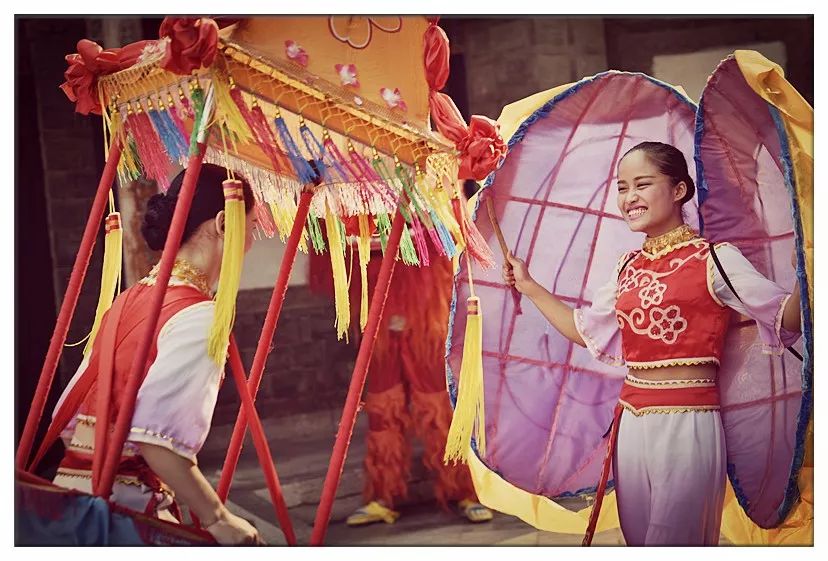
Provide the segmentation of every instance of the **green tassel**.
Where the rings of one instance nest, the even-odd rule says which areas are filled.
[[[198,153],[198,132],[201,126],[201,122],[204,117],[205,100],[204,95],[204,90],[199,86],[192,89],[191,98],[194,114],[194,122],[190,142],[189,156],[192,156]]]
[[[404,226],[400,242],[400,254],[403,261],[406,265],[420,266],[420,262],[415,248],[413,242],[408,226]]]
[[[388,214],[384,213],[376,215],[376,224],[381,244],[383,255],[385,252],[391,228],[391,222]]]
[[[309,213],[307,223],[309,233],[314,250],[316,254],[321,254],[325,252],[325,243],[320,224],[317,218]]]

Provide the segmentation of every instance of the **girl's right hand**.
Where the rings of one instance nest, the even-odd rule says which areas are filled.
[[[211,534],[220,545],[264,545],[264,542],[259,535],[258,531],[247,521],[231,513],[225,509],[216,521],[204,529]]]
[[[507,257],[507,263],[504,264],[503,271],[504,282],[518,290],[520,293],[525,294],[536,286],[536,283],[529,273],[526,263],[522,260],[509,253]]]

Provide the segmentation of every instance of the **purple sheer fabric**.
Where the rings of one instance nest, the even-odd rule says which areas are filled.
[[[754,93],[744,78],[735,59],[729,58],[722,63],[707,84],[699,112],[700,133],[696,158],[702,163],[707,192],[701,210],[705,237],[714,241],[730,241],[765,276],[790,292],[795,280],[791,260],[795,242],[792,222],[791,197],[785,186],[784,174],[786,142],[782,144],[768,104]],[[725,344],[727,351],[719,373],[722,413],[727,442],[728,470],[737,495],[749,516],[760,526],[772,526],[779,522],[780,508],[785,500],[794,456],[797,452],[796,435],[802,397],[802,363],[789,353],[764,354],[757,324],[743,321],[730,330]],[[783,342],[790,343],[795,337],[783,331]]]

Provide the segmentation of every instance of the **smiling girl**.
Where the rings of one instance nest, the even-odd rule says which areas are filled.
[[[609,434],[621,530],[628,545],[716,545],[719,539],[726,478],[726,454],[717,383],[717,373],[732,309],[756,321],[765,352],[778,354],[795,342],[801,332],[799,290],[796,285],[790,293],[763,276],[732,244],[713,244],[698,236],[682,219],[682,205],[692,199],[696,189],[683,154],[674,146],[657,142],[643,142],[630,149],[618,163],[617,207],[631,230],[647,234],[642,249],[621,255],[611,279],[594,295],[591,307],[573,310],[532,279],[524,262],[510,254],[503,272],[505,282],[527,296],[558,332],[587,350],[600,361],[629,368]]]

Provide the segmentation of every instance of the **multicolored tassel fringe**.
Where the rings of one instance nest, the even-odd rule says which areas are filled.
[[[132,108],[128,103],[128,116],[126,122],[127,131],[135,139],[135,148],[138,153],[145,177],[155,180],[162,191],[166,191],[169,186],[169,179],[170,161],[165,151],[161,149],[163,145],[156,133],[149,116],[140,104],[137,104],[136,110],[132,113]]]

